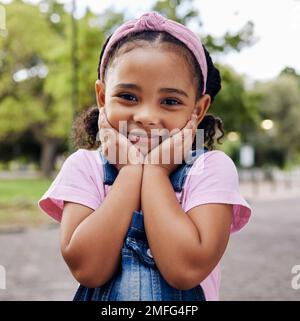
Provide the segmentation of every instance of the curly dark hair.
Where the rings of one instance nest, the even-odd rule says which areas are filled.
[[[109,53],[109,59],[105,67],[103,80],[105,83],[106,72],[125,44],[133,46],[125,47],[127,52],[138,46],[143,47],[143,41],[151,43],[167,44],[172,50],[177,52],[184,57],[197,84],[197,91],[196,100],[202,96],[203,86],[203,76],[199,65],[194,55],[186,45],[168,33],[157,31],[143,31],[129,34],[123,38],[112,47]],[[82,111],[73,122],[71,137],[76,148],[96,149],[100,146],[100,142],[97,137],[98,131],[98,122],[99,110],[97,106],[92,106]],[[198,126],[198,129],[203,129],[204,135],[204,146],[210,150],[215,149],[215,139],[220,145],[220,141],[224,136],[224,132],[222,120],[210,113],[206,114]],[[212,104],[215,97],[221,88],[221,79],[219,70],[214,65],[208,51],[203,44],[208,68],[206,89],[205,94],[210,95]],[[97,72],[100,80],[100,66],[104,51],[109,40],[112,34],[106,40],[102,48],[100,55]],[[192,149],[196,149],[196,138],[192,144]]]

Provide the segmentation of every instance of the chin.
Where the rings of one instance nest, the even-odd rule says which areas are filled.
[[[157,144],[153,146],[152,147],[147,145],[141,144],[137,144],[139,143],[135,144],[135,146],[138,150],[139,149],[143,156],[145,156],[151,152],[151,150],[152,150],[157,146],[158,146]]]

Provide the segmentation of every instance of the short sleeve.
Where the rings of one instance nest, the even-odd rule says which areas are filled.
[[[60,223],[61,221],[64,204],[64,201],[67,201],[82,204],[94,210],[100,206],[103,196],[97,187],[95,181],[95,174],[91,163],[86,154],[86,153],[90,152],[83,149],[79,149],[68,157],[64,162],[59,172],[51,185],[38,202],[39,208],[54,219]],[[100,170],[97,174],[101,175]]]
[[[188,173],[185,190],[185,201],[184,208],[186,212],[196,206],[209,203],[214,203],[233,204],[233,222],[231,228],[231,233],[238,231],[248,222],[252,211],[251,207],[241,194],[239,190],[239,179],[237,170],[235,165],[231,158],[228,155],[221,151],[210,151],[198,157]]]

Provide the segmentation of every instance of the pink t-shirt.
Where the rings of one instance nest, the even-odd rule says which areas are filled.
[[[233,204],[233,222],[231,228],[231,233],[238,231],[248,222],[252,209],[239,192],[239,181],[237,169],[231,158],[221,151],[216,150],[206,152],[197,158],[191,168],[185,181],[182,192],[175,192],[177,199],[182,201],[182,207],[185,212],[198,205],[210,203],[220,203]],[[103,184],[103,165],[98,150],[91,150],[79,149],[68,157],[63,164],[61,169],[49,188],[38,202],[38,206],[55,220],[61,222],[62,213],[64,205],[64,200],[81,204],[95,210],[99,207],[112,186]],[[220,276],[220,261],[214,269],[201,284],[207,300],[219,300]]]

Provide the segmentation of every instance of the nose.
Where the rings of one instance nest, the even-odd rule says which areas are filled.
[[[144,108],[135,112],[133,116],[133,121],[134,119],[135,123],[144,128],[149,128],[153,127],[157,128],[160,122],[160,118],[158,116],[155,112],[156,111],[151,110],[151,108]]]

